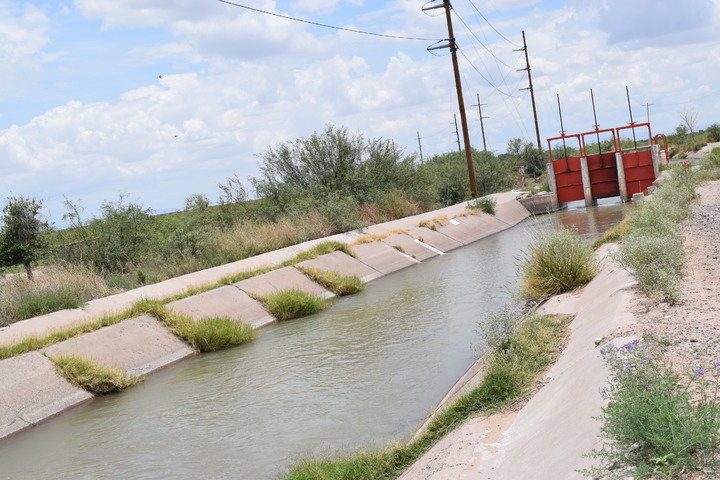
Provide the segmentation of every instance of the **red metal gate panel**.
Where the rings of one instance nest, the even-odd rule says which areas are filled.
[[[571,158],[552,160],[555,173],[558,201],[562,203],[584,199],[581,168],[580,165],[580,157],[569,157]]]
[[[587,159],[591,188],[592,199],[596,199],[612,197],[621,195],[618,182],[618,176],[615,152],[607,152],[601,154],[587,155]]]
[[[630,197],[636,193],[644,192],[652,184],[655,179],[654,169],[652,159],[652,152],[648,150],[631,152],[627,151],[623,152],[623,160],[627,195]]]

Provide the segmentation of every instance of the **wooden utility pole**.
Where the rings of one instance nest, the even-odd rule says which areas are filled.
[[[458,148],[459,153],[460,152],[462,152],[462,149],[460,141],[458,126],[457,120],[457,116],[458,115],[454,114],[454,123],[456,136]]]
[[[421,164],[424,163],[423,156],[421,141],[420,134],[419,136],[419,131],[417,131],[417,137],[419,148]]]
[[[458,101],[459,110],[461,121],[464,143],[471,193],[473,198],[478,198],[473,161],[464,103],[462,92],[462,88],[456,51],[457,47],[454,36],[451,15],[451,6],[449,0],[443,0],[443,4],[430,7],[423,8],[423,11],[439,8],[444,8],[446,13],[447,26],[448,30],[448,45],[441,46],[430,48],[432,49],[449,48],[451,52],[452,61]]]
[[[487,104],[482,104],[480,103],[479,94],[477,94],[477,105],[473,105],[478,107],[479,113],[480,122],[482,138],[483,142],[483,151],[487,152],[486,144],[486,140],[485,136],[483,119],[489,117],[483,117],[481,107],[482,106]]]
[[[527,47],[525,33],[523,29],[522,33],[523,39],[523,48],[515,51],[524,51],[526,60],[526,68],[517,71],[527,71],[528,79],[529,83],[529,87],[520,90],[529,90],[531,95],[531,99],[533,110],[534,119],[536,132],[538,149],[542,152],[542,147],[540,137],[538,121],[533,87]]]

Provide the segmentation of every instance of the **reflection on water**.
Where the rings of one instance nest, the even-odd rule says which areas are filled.
[[[531,218],[519,226],[374,282],[362,293],[336,301],[332,307],[321,314],[267,327],[258,339],[241,347],[191,358],[151,376],[143,383],[120,394],[99,398],[0,444],[0,479],[164,479],[169,478],[270,479],[282,472],[295,457],[377,445],[407,438],[474,360],[477,323],[484,314],[507,302],[516,286],[514,258],[526,247],[534,232],[561,224],[575,225],[582,234],[594,235],[621,218],[624,206],[611,206],[588,210],[574,210]]]

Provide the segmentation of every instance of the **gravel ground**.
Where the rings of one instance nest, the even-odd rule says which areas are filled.
[[[685,222],[683,230],[688,259],[686,274],[682,282],[682,303],[674,306],[649,300],[638,290],[634,298],[632,310],[636,317],[636,324],[613,333],[613,337],[632,336],[639,338],[649,333],[667,345],[666,356],[678,372],[690,372],[699,367],[707,367],[720,359],[720,180],[703,184],[697,189],[700,198],[692,207],[692,217]]]

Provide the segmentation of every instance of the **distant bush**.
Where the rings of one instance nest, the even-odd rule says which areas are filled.
[[[467,207],[469,209],[479,210],[485,213],[491,215],[495,215],[497,202],[494,198],[485,196],[487,197],[482,197],[469,201]]]

